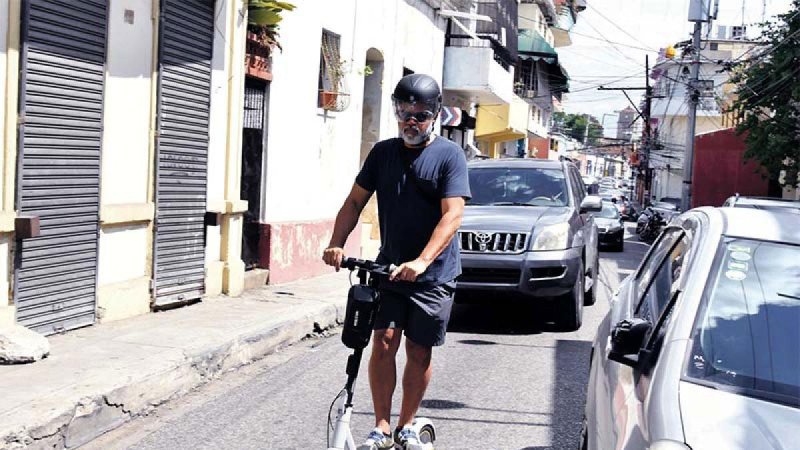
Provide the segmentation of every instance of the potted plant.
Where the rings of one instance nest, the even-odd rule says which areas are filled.
[[[248,29],[246,47],[246,71],[248,75],[264,79],[271,80],[271,53],[275,47],[282,49],[279,40],[278,25],[282,18],[281,13],[285,11],[291,11],[295,9],[295,5],[286,2],[266,0],[248,0]]]
[[[332,110],[337,110],[337,101],[340,93],[340,89],[343,80],[348,70],[348,62],[345,60],[331,60],[325,57],[326,73],[326,78],[327,82],[323,87],[320,93],[320,105],[323,109]]]

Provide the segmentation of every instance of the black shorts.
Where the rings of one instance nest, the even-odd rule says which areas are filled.
[[[417,344],[430,347],[443,345],[453,303],[453,297],[455,290],[455,281],[428,288],[411,291],[380,289],[381,303],[374,327],[375,330],[391,329],[402,329],[407,338]]]

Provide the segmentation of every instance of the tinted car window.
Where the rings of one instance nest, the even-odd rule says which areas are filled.
[[[754,395],[800,405],[800,247],[786,244],[727,238],[721,245],[719,258],[709,283],[710,287],[699,310],[692,338],[693,342],[688,358],[686,375],[691,378],[722,385],[734,386]]]
[[[672,296],[678,288],[678,284],[684,265],[685,258],[688,250],[688,240],[684,234],[673,247],[667,252],[666,257],[661,264],[652,277],[649,285],[642,298],[638,312],[638,317],[644,318],[654,323],[660,317]]]
[[[493,168],[470,168],[469,173],[469,180],[473,198],[466,204],[526,204],[540,206],[565,206],[569,204],[566,178],[562,169],[512,168]]]
[[[576,204],[580,204],[584,197],[583,185],[576,173],[572,170],[568,169],[568,172],[570,176],[570,181],[572,189],[574,193]]]
[[[636,287],[637,296],[641,299],[651,281],[670,250],[683,233],[681,229],[672,228],[666,230],[651,250],[646,259],[642,264],[636,277],[634,283]],[[653,317],[644,316],[641,314],[651,312],[647,309],[640,311],[645,302],[640,301],[636,311],[636,316],[646,318],[652,321]],[[645,308],[649,308],[648,304]]]

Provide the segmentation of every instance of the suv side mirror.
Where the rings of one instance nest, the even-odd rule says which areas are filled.
[[[611,348],[609,352],[608,359],[632,367],[637,367],[639,364],[639,353],[645,343],[645,339],[653,325],[650,322],[642,319],[634,318],[623,320],[617,323],[614,327],[611,334]]]
[[[602,197],[589,195],[585,197],[581,203],[580,208],[580,213],[597,212],[602,211]]]

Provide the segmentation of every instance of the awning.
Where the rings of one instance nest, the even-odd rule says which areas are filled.
[[[529,106],[525,101],[515,95],[511,104],[497,105],[481,105],[478,107],[476,128],[475,133],[475,138],[479,140],[486,140],[492,142],[501,142],[521,139],[527,137],[527,123],[529,111]]]
[[[536,60],[546,58],[551,58],[557,61],[558,55],[556,51],[541,35],[538,31],[529,29],[521,29],[518,34],[518,52],[520,58],[531,59]]]

